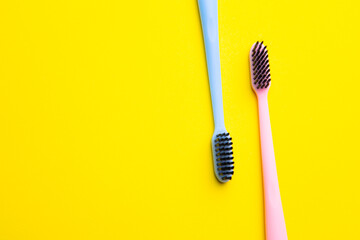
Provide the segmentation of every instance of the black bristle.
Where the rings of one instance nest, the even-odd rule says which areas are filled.
[[[216,137],[214,145],[215,156],[216,160],[216,166],[217,175],[220,176],[225,176],[220,179],[224,181],[229,180],[230,180],[233,174],[234,165],[233,158],[234,160],[233,153],[233,147],[232,138],[231,138],[229,133],[228,132],[224,132],[224,133],[217,134]]]
[[[233,154],[232,150],[231,152],[220,152],[216,155],[221,156],[225,156],[232,155]]]
[[[232,167],[223,167],[217,169],[220,171],[228,171],[234,169],[234,166],[230,166]]]
[[[269,87],[271,79],[270,73],[270,69],[268,56],[268,52],[267,47],[263,44],[263,40],[262,42],[256,42],[256,43],[253,48],[251,55],[252,68],[253,74],[253,83],[255,88],[256,86],[256,89],[261,89]]]
[[[217,161],[223,161],[232,160],[233,159],[232,155],[231,157],[225,156],[219,156],[217,159]]]
[[[226,176],[221,178],[223,179],[221,180],[231,180],[233,178],[230,176]]]
[[[232,165],[235,163],[232,161],[228,162],[218,162],[217,165],[219,166]]]
[[[216,152],[221,151],[225,151],[232,150],[232,146],[228,147],[227,147],[223,146],[225,147],[220,147],[216,149]]]
[[[221,156],[217,158],[217,161],[222,161],[220,162],[231,160],[235,159],[234,158],[232,155],[231,157],[225,156]]]
[[[214,146],[219,147],[228,146],[229,144],[227,143],[218,143]],[[231,143],[230,141],[230,145],[232,145],[232,142]]]

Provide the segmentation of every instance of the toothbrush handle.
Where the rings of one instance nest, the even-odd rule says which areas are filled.
[[[267,97],[267,93],[258,95],[258,101],[259,115],[260,127],[261,149],[262,161],[263,183],[264,187],[265,209],[266,240],[287,240],[287,235],[279,188],[275,159],[273,144],[270,121]]]
[[[200,14],[202,25],[206,53],[208,73],[209,78],[212,103],[213,114],[214,116],[215,128],[224,128],[224,116],[223,112],[222,91],[221,81],[220,58],[219,45],[218,22],[218,4],[217,0],[198,0]]]

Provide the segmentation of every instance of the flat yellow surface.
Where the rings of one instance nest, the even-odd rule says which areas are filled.
[[[360,162],[359,151],[360,119],[359,80],[360,3],[356,1],[289,1],[285,0],[231,1],[219,0],[219,22],[225,122],[234,140],[236,170],[233,180],[226,184],[218,184],[213,173],[210,142],[213,131],[213,121],[202,33],[196,0],[138,1],[0,1],[0,240],[107,239],[230,239],[257,240],[264,239],[264,222],[257,103],[250,86],[248,51],[255,41],[264,40],[269,49],[273,83],[269,95],[270,112],[281,194],[289,239],[360,239]]]

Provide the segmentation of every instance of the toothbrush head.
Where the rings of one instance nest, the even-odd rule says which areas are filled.
[[[231,179],[234,172],[233,170],[234,168],[232,145],[232,139],[227,131],[220,133],[214,133],[212,140],[212,146],[213,158],[215,174],[218,180],[223,183],[227,182]]]
[[[268,53],[267,47],[263,44],[263,40],[262,42],[257,41],[252,47],[250,51],[250,63],[251,73],[252,87],[254,91],[258,94],[262,92],[267,92],[271,84],[270,68],[269,64]]]

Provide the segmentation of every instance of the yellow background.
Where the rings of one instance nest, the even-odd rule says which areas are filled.
[[[359,138],[360,133],[359,66],[360,46],[359,20],[360,5],[358,1],[298,1],[276,0],[241,1],[219,0],[219,22],[225,122],[233,138],[236,164],[234,179],[226,184],[218,184],[213,173],[210,144],[213,128],[212,112],[201,28],[196,0],[125,1],[0,1],[0,240],[30,239],[236,239],[253,240],[264,239],[264,226],[260,151],[256,98],[250,87],[248,52],[254,41],[264,40],[269,49],[273,83],[268,97],[281,194],[289,239],[360,239],[360,175]]]

